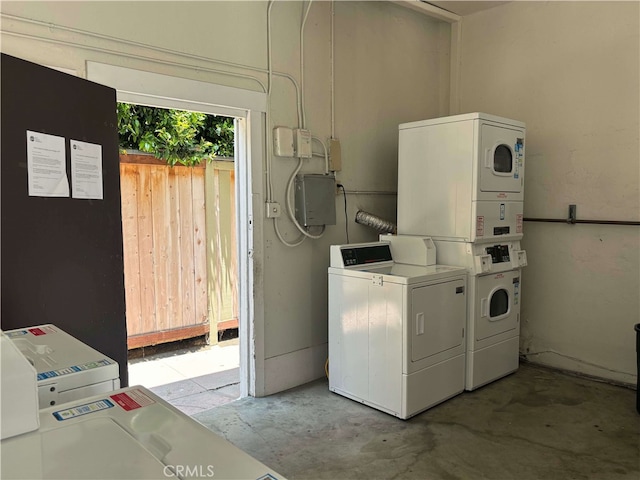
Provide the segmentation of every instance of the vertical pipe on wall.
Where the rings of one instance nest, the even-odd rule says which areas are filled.
[[[450,54],[450,82],[449,105],[449,115],[460,114],[460,79],[461,47],[462,25],[462,19],[451,23]]]
[[[335,140],[335,73],[334,69],[335,65],[335,57],[334,44],[335,32],[334,30],[335,26],[334,22],[335,12],[335,4],[334,0],[331,0],[330,39],[330,57],[331,69],[330,90],[331,103],[330,107],[331,111],[331,138]]]

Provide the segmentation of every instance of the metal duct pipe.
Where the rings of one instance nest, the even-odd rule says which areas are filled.
[[[394,223],[383,219],[373,214],[360,210],[358,210],[355,217],[355,222],[359,224],[365,225],[375,229],[383,233],[388,233],[397,234],[397,225]]]

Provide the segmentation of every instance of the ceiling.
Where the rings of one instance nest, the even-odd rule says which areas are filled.
[[[455,0],[443,1],[430,1],[426,2],[435,6],[456,14],[462,16],[468,15],[479,11],[488,9],[508,3],[507,1],[459,1]]]

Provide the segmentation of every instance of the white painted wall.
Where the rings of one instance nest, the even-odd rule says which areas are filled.
[[[348,191],[372,191],[395,192],[397,188],[397,125],[403,122],[443,114],[448,98],[449,25],[386,2],[336,2],[334,22],[335,94],[335,135],[341,141],[343,169],[336,177]],[[284,246],[275,238],[271,224],[265,227],[265,348],[266,358],[265,381],[267,394],[325,375],[323,368],[327,353],[327,272],[330,244],[346,243],[343,196],[336,199],[337,226],[328,228],[324,238],[317,241],[308,241],[293,250]],[[317,57],[305,53],[308,67],[314,62],[315,73],[304,72],[309,81],[306,96],[309,101],[307,125],[317,137],[326,138],[331,135],[330,96],[330,1],[313,6],[321,12],[308,20],[309,34],[315,31],[315,39],[304,41],[317,52]],[[377,232],[354,223],[355,212],[360,208],[394,221],[396,216],[396,195],[347,195],[350,242],[376,240]],[[274,163],[276,190],[282,191],[295,163],[275,158]],[[273,106],[275,124],[290,124],[295,121],[294,111]],[[302,170],[322,172],[322,160],[314,160],[314,167]],[[290,233],[289,241],[296,239],[295,230],[284,223],[284,230]],[[284,43],[298,45],[292,32]],[[296,60],[297,54],[291,51],[290,57]],[[287,71],[295,73],[289,65]]]
[[[577,204],[578,219],[640,220],[639,103],[639,2],[513,2],[463,18],[462,30],[459,98],[452,99],[459,112],[482,111],[521,120],[527,123],[525,198],[525,217],[566,218],[569,204]],[[640,323],[640,229],[636,226],[567,225],[526,222],[523,246],[527,251],[529,263],[523,274],[523,286],[521,351],[532,361],[623,382],[636,383],[634,323]]]
[[[267,76],[259,70],[267,67],[266,28],[267,2],[2,2],[2,51],[41,64],[75,70],[81,76],[86,76],[86,60],[252,90],[261,90],[256,79],[266,84]],[[335,134],[341,141],[344,170],[337,175],[348,190],[395,192],[397,182],[397,124],[446,114],[448,103],[449,26],[388,2],[335,2]],[[336,197],[338,225],[328,228],[325,237],[293,249],[283,246],[276,237],[272,221],[264,218],[262,207],[266,191],[262,165],[253,165],[256,244],[255,277],[262,280],[256,284],[258,333],[264,345],[256,395],[270,394],[323,376],[327,337],[327,272],[330,244],[346,242],[342,197]],[[331,135],[331,2],[313,2],[307,22],[305,84],[307,126],[314,135],[324,139]],[[295,1],[273,4],[273,68],[299,78],[299,32],[304,3]],[[375,240],[377,233],[352,221],[358,207],[395,221],[396,198],[392,195],[349,195],[348,200],[350,241]],[[294,90],[289,80],[275,77],[271,102],[271,120],[274,125],[296,126],[297,118]],[[295,160],[273,158],[274,199],[284,205],[284,187],[295,166]],[[324,161],[313,158],[302,171],[322,173]],[[298,236],[289,222],[281,220],[281,231],[291,241]],[[101,38],[57,27],[69,27],[106,36]],[[6,15],[42,21],[42,25],[30,24]]]

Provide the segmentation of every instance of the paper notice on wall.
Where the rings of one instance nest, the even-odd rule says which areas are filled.
[[[102,158],[102,149],[101,145],[83,142],[70,139],[71,154],[72,197],[80,199],[103,199]]]
[[[69,197],[69,184],[66,172],[65,147],[65,139],[66,138],[27,130],[26,134],[27,142],[27,154],[28,188],[29,196],[50,197]]]

